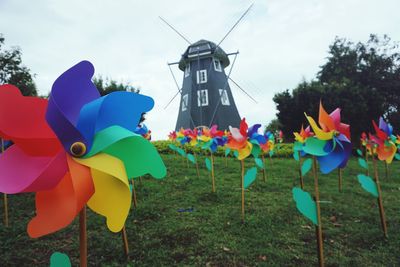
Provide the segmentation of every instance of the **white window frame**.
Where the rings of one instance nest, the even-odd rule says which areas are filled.
[[[190,74],[190,63],[186,65],[185,70],[185,76],[184,74],[185,78],[189,76]]]
[[[213,62],[215,71],[222,72],[222,65],[220,60],[216,58],[213,58]],[[217,66],[216,62],[217,63],[218,61],[218,68]]]
[[[199,70],[196,72],[197,80],[197,84],[200,84],[207,83],[207,70],[205,69],[201,70]]]
[[[188,106],[188,94],[186,94],[182,96],[182,106],[181,111],[186,111]]]
[[[209,103],[208,98],[208,89],[200,89],[202,90],[197,90],[197,97],[198,107],[204,106],[208,106]],[[202,103],[201,95],[204,94],[205,96],[205,102]]]
[[[227,93],[227,90],[225,89],[219,89],[219,93],[221,101],[221,104],[225,106],[230,106],[230,102],[229,97]]]

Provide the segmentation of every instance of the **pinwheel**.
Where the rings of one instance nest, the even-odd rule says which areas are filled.
[[[385,177],[388,178],[388,166],[393,160],[397,151],[397,147],[395,143],[397,138],[393,134],[393,128],[390,123],[386,123],[381,116],[379,119],[379,127],[373,120],[372,123],[375,131],[375,135],[370,134],[370,138],[376,145],[376,152],[378,159],[385,162]]]
[[[350,126],[341,122],[340,109],[336,109],[329,115],[320,102],[319,111],[319,127],[312,117],[305,115],[315,135],[305,139],[302,148],[304,152],[313,156],[311,165],[313,170],[314,180],[315,200],[314,202],[309,194],[296,186],[293,190],[293,196],[297,204],[298,210],[309,219],[311,219],[316,226],[317,242],[319,261],[320,266],[324,266],[323,249],[322,228],[320,212],[320,206],[318,185],[317,164],[317,159],[320,165],[320,169],[322,173],[328,173],[339,167],[339,191],[341,191],[341,168],[345,168],[351,153],[350,130]],[[312,217],[307,211],[311,211]],[[307,198],[306,202],[302,201]],[[307,204],[308,208],[304,208]]]
[[[245,118],[243,118],[240,124],[240,128],[234,128],[230,126],[230,134],[228,138],[227,146],[238,153],[237,157],[241,164],[241,193],[242,199],[241,204],[242,222],[244,222],[245,216],[245,211],[244,200],[245,202],[244,194],[244,190],[250,186],[255,179],[257,174],[257,169],[258,168],[254,167],[248,170],[245,175],[244,170],[245,172],[244,159],[247,158],[252,153],[253,149],[253,144],[248,140],[248,136],[253,134],[258,130],[257,126],[249,129],[247,124]]]
[[[275,144],[275,138],[271,131],[266,131],[264,134],[265,139],[265,143],[262,144],[262,142],[260,145],[262,152],[261,154],[263,165],[266,166],[264,153],[265,154],[269,156],[269,158],[271,167],[272,169],[272,155],[274,154]],[[264,166],[263,174],[264,182],[266,179],[266,173],[265,168]]]
[[[375,153],[376,153],[376,148],[374,151],[374,147],[371,143],[371,140],[369,139],[367,134],[364,131],[361,135],[360,142],[361,140],[361,146],[364,147],[365,159],[359,158],[360,165],[367,170],[366,171],[367,176],[369,175],[368,160],[368,155],[372,155],[371,156]],[[357,150],[358,155],[361,157],[363,156],[363,152],[361,150]],[[365,163],[363,162],[364,160],[365,162]]]
[[[212,184],[212,192],[216,191],[215,183],[214,166],[214,159],[213,155],[217,150],[218,146],[224,146],[227,140],[224,136],[224,132],[217,129],[219,127],[216,125],[214,125],[210,128],[202,127],[198,135],[197,134],[197,139],[201,148],[210,151],[210,156],[211,160],[206,157],[205,161],[207,169],[211,172]]]
[[[261,128],[261,124],[255,124],[249,128],[247,132],[247,136],[249,141],[252,145],[252,149],[251,153],[253,156],[255,160],[256,165],[263,171],[263,175],[264,183],[266,180],[265,162],[264,153],[264,148],[268,147],[269,150],[270,146],[270,143],[268,143],[268,136],[266,135],[261,134],[257,131]],[[261,154],[262,159],[258,159],[260,154]]]
[[[294,148],[294,152],[293,156],[295,160],[299,162],[299,171],[300,183],[301,189],[304,189],[304,183],[303,176],[310,170],[311,166],[310,161],[311,163],[311,159],[307,159],[304,163],[303,165],[302,160],[302,159],[306,154],[303,150],[303,145],[307,139],[313,135],[311,131],[309,125],[305,130],[302,124],[302,126],[300,132],[294,132],[295,139]]]
[[[23,97],[17,87],[10,85],[0,86],[0,137],[14,141],[13,145],[0,157],[0,191],[9,194],[36,192],[36,215],[29,223],[27,229],[29,236],[35,238],[50,234],[68,226],[80,212],[81,240],[81,263],[86,264],[86,205],[95,212],[105,217],[108,229],[114,233],[123,230],[131,206],[131,192],[128,179],[149,173],[157,179],[166,176],[166,169],[162,160],[151,143],[133,132],[138,124],[142,113],[152,109],[154,102],[150,97],[129,92],[114,92],[101,98],[91,79],[94,73],[94,66],[89,61],[82,61],[66,71],[54,82],[49,100],[32,97]]]

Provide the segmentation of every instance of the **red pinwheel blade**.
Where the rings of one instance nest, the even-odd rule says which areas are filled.
[[[47,106],[47,100],[35,97],[23,97],[18,88],[12,85],[0,85],[0,136],[6,139],[11,140],[27,154],[35,156],[50,156],[54,155],[60,150],[61,146],[55,135],[48,125],[45,119],[45,114]]]

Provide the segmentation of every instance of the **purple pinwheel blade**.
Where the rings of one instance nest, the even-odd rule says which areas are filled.
[[[59,139],[62,143],[66,151],[69,151],[71,145],[75,142],[79,141],[85,143],[85,139],[76,127],[81,109],[84,105],[98,98],[100,94],[91,80],[94,73],[94,67],[89,61],[82,61],[69,69],[65,72],[54,82],[51,93],[46,114],[46,120]]]
[[[258,130],[261,126],[261,124],[256,124],[252,126],[248,129],[247,135],[248,133],[248,137],[251,137],[255,132],[256,134]]]

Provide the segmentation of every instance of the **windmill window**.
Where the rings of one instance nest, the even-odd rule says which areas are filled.
[[[207,83],[207,70],[203,69],[205,70],[201,70],[197,71],[197,84]]]
[[[215,71],[222,72],[222,68],[220,60],[216,59],[213,59],[214,65],[214,67]]]
[[[197,91],[198,101],[198,105],[199,107],[204,106],[208,106],[208,90],[206,89],[202,89],[204,90],[199,90]]]
[[[190,74],[190,64],[187,64],[185,70],[185,77],[188,77]]]
[[[229,98],[227,92],[227,90],[223,89],[219,89],[219,93],[221,100],[221,104],[227,106],[231,105],[230,104]]]
[[[184,111],[188,110],[187,109],[188,103],[188,94],[184,94],[186,95],[183,95],[182,100],[181,110]]]

